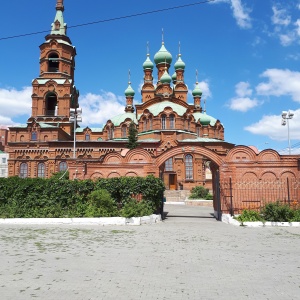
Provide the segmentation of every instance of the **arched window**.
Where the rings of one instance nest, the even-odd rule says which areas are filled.
[[[189,118],[187,121],[187,130],[190,131],[191,129],[191,121]]]
[[[186,155],[185,159],[185,163],[186,179],[188,180],[192,180],[193,178],[193,159],[192,155],[188,154],[189,155]]]
[[[161,129],[166,129],[166,117],[167,116],[163,115],[161,117]]]
[[[48,60],[48,72],[59,72],[59,57],[57,53],[53,53],[49,55]]]
[[[201,136],[201,130],[200,126],[197,126],[196,129],[198,138],[199,137]]]
[[[170,129],[175,129],[175,117],[172,113],[172,116],[171,114],[169,118],[170,124]]]
[[[122,138],[126,138],[127,136],[127,127],[128,126],[124,125],[122,127]]]
[[[43,163],[39,163],[38,166],[38,177],[41,178],[45,178],[45,164]]]
[[[57,95],[55,93],[51,92],[46,95],[46,108],[45,115],[50,116],[55,116],[55,113],[57,105]]]
[[[185,119],[184,122],[184,130],[188,130],[188,119]]]
[[[20,168],[20,172],[19,177],[22,178],[27,178],[28,176],[28,167],[26,163],[21,163]]]
[[[173,161],[172,157],[168,159],[165,163],[165,171],[173,171]]]
[[[85,134],[85,140],[88,141],[90,140],[90,134],[86,133],[88,134]]]
[[[111,140],[114,138],[114,131],[113,127],[108,127],[108,139]]]
[[[23,142],[24,140],[24,135],[21,135],[20,137],[20,141]]]
[[[37,139],[37,132],[36,131],[32,131],[31,134],[31,139],[32,141],[36,141]]]
[[[48,135],[45,135],[44,137],[44,141],[48,141]]]
[[[143,131],[147,131],[147,119],[145,118],[143,118]]]
[[[60,162],[59,165],[59,170],[60,172],[68,170],[67,169],[67,163],[63,161],[64,162]]]
[[[152,119],[150,116],[148,120],[149,126],[149,130],[152,130]]]

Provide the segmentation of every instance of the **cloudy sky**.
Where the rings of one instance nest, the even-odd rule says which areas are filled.
[[[80,105],[83,109],[83,122],[80,126],[99,127],[111,117],[124,111],[124,92],[128,83],[128,70],[130,70],[132,86],[136,92],[135,101],[140,102],[140,88],[143,78],[142,65],[146,57],[148,41],[151,60],[161,46],[163,27],[165,46],[173,55],[173,65],[179,50],[179,41],[182,60],[186,63],[185,80],[191,92],[196,80],[196,69],[206,103],[207,113],[224,123],[226,141],[240,145],[255,145],[258,149],[271,148],[280,151],[288,147],[288,127],[281,125],[281,112],[288,111],[294,113],[293,119],[289,120],[291,145],[297,149],[300,139],[300,0],[223,0],[207,1],[185,0],[161,1],[157,0],[145,1],[130,0],[126,1],[113,0],[107,1],[86,0],[82,1],[65,0],[65,20],[69,27],[68,34],[77,50],[75,83],[80,92]],[[31,113],[31,82],[39,73],[39,45],[44,42],[44,37],[49,31],[54,18],[56,0],[32,1],[9,0],[1,4],[3,24],[0,36],[1,69],[0,74],[0,126],[7,126],[26,122]],[[193,99],[190,93],[188,102],[192,103]]]

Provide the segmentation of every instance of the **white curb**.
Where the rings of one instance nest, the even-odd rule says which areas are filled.
[[[17,224],[21,225],[26,224],[34,225],[53,224],[89,225],[99,225],[103,226],[112,225],[133,225],[152,224],[157,223],[161,221],[161,215],[153,215],[155,214],[149,216],[128,218],[119,217],[115,217],[85,218],[14,218],[0,219],[0,224]]]

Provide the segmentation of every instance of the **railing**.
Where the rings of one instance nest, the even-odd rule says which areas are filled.
[[[220,191],[221,209],[223,213],[229,213],[232,215],[241,213],[242,210],[246,209],[259,210],[270,202],[277,202],[277,201],[290,206],[295,206],[300,204],[300,179],[291,179],[289,178],[272,181],[265,180],[253,181],[248,181],[238,180],[234,182],[230,178],[225,180],[220,181]]]

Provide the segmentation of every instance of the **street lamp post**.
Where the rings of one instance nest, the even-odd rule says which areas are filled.
[[[289,156],[291,153],[290,136],[289,129],[289,120],[293,118],[294,115],[295,114],[289,111],[282,111],[282,116],[281,114],[282,118],[281,125],[285,126],[287,123],[288,133],[288,142]]]
[[[80,108],[74,109],[76,108],[70,108],[70,118],[69,120],[74,122],[74,130],[73,153],[73,157],[75,160],[76,156],[76,130],[77,122],[82,122],[82,109]]]

